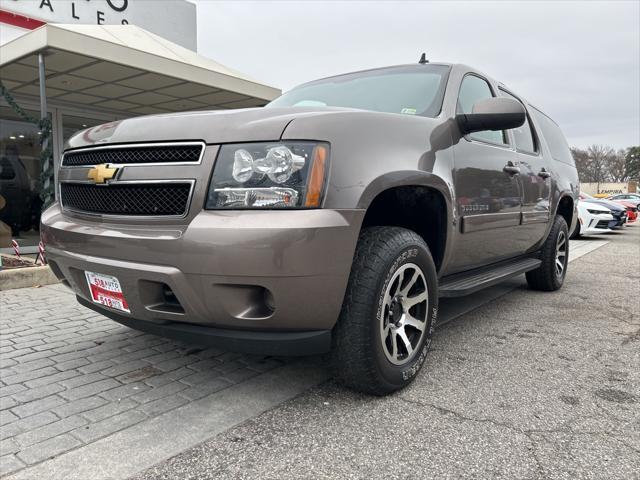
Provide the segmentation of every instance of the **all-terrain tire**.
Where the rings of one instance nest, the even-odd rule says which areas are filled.
[[[428,247],[422,238],[412,230],[396,227],[369,227],[362,230],[356,249],[349,280],[339,319],[333,331],[331,361],[335,376],[338,381],[355,390],[374,395],[384,395],[403,388],[413,380],[425,361],[436,320],[438,303],[436,269]],[[424,317],[423,329],[420,334],[409,325],[403,330],[405,339],[409,336],[417,343],[411,354],[407,353],[403,365],[395,364],[389,358],[391,348],[388,342],[402,342],[392,335],[389,320],[394,315],[387,315],[389,294],[395,286],[396,292],[415,278],[412,272],[422,273],[415,285],[421,285],[418,289],[426,300],[417,307],[421,309],[418,316],[412,305],[407,311],[416,316]],[[411,292],[407,289],[406,300],[413,300],[419,296],[410,297]],[[382,338],[387,331],[390,335],[385,342]],[[413,278],[404,281],[405,273]]]
[[[565,220],[562,216],[557,215],[554,220],[551,230],[541,250],[541,265],[536,269],[526,273],[526,277],[529,287],[536,290],[547,291],[554,291],[560,289],[564,281],[566,274],[568,262],[569,249],[568,228]],[[563,255],[559,257],[559,247],[564,248]],[[562,264],[561,269],[558,262]]]

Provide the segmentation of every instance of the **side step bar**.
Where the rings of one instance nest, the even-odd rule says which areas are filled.
[[[469,273],[453,275],[449,278],[443,278],[439,288],[439,297],[455,297],[464,296],[499,283],[510,278],[538,268],[541,263],[541,259],[529,258],[526,258],[508,263],[503,263],[497,266],[483,268]]]

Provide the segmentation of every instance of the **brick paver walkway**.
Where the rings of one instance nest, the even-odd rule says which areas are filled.
[[[77,304],[72,293],[61,285],[15,290],[0,292],[0,476],[15,471],[92,442],[101,438],[282,365],[279,359],[227,353],[214,349],[184,344],[129,329]]]

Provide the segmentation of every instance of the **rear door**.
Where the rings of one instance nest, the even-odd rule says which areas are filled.
[[[508,137],[504,131],[482,131],[465,136],[453,147],[454,151],[455,173],[454,173],[457,204],[460,220],[460,234],[451,263],[451,273],[480,266],[511,257],[519,253],[520,246],[513,239],[514,230],[520,225],[521,199],[518,178],[517,158],[508,141]],[[467,73],[462,80],[458,92],[457,113],[471,113],[473,105],[480,100],[496,96],[496,92],[488,80],[474,73]]]
[[[536,245],[545,234],[550,215],[551,174],[550,170],[552,167],[541,153],[537,137],[528,112],[527,118],[522,126],[509,131],[514,145],[515,153],[520,170],[518,177],[520,183],[522,195],[522,224],[514,240],[520,244],[520,248],[523,252]],[[521,100],[505,90],[501,88],[500,95],[520,102],[526,107]]]

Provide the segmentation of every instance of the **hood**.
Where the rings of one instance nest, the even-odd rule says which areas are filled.
[[[327,115],[337,112],[353,111],[349,109],[328,107],[316,108],[283,107],[279,108],[261,108],[188,112],[145,116],[116,121],[79,131],[70,138],[64,148],[76,148],[100,144],[189,140],[193,141],[202,140],[209,144],[262,141],[271,141],[280,139],[285,128],[293,119],[304,116]]]
[[[612,211],[608,208],[604,206],[594,202],[588,202],[585,200],[580,200],[578,204],[578,206],[585,209],[589,209],[600,212],[610,214]]]
[[[607,200],[601,199],[597,199],[593,198],[595,199],[589,199],[581,200],[581,202],[592,203],[604,206],[610,210],[618,212],[625,211],[626,209],[620,205],[614,202]]]

